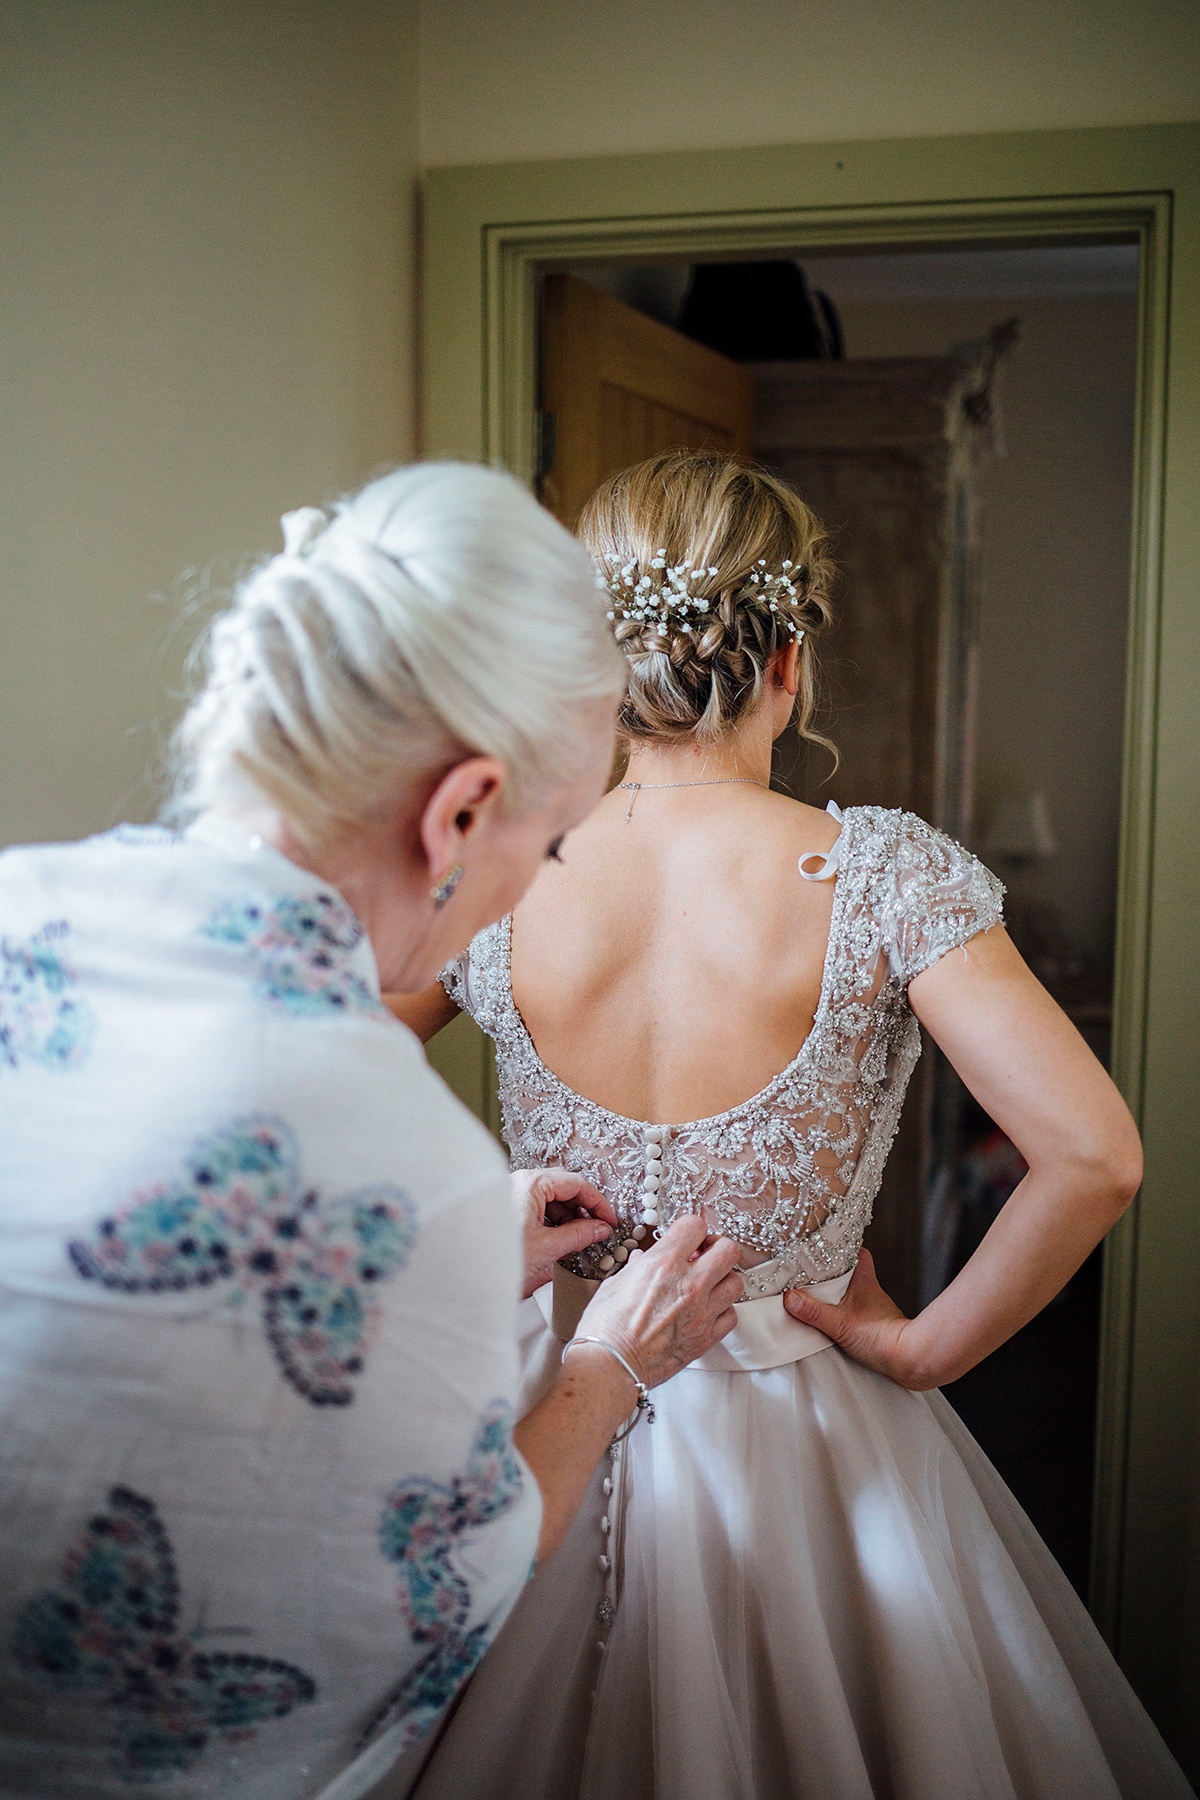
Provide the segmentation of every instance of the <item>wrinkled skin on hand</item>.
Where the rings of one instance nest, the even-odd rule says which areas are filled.
[[[733,1304],[745,1291],[734,1266],[741,1250],[732,1240],[711,1237],[704,1220],[691,1216],[677,1220],[649,1251],[633,1251],[622,1271],[604,1281],[584,1312],[577,1334],[601,1338],[624,1356],[648,1388],[661,1384],[704,1353],[729,1332],[737,1322]]]
[[[512,1175],[513,1195],[523,1227],[524,1270],[522,1298],[527,1298],[552,1278],[553,1263],[609,1237],[617,1224],[617,1216],[600,1191],[578,1175],[559,1168],[514,1171]]]

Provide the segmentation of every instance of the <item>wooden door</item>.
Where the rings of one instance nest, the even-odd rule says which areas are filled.
[[[746,368],[567,275],[553,275],[544,282],[541,324],[541,444],[550,453],[539,458],[539,497],[567,526],[573,526],[582,506],[604,477],[665,449],[711,447],[750,454],[753,445],[754,381]],[[490,1044],[464,1014],[429,1045],[429,1061],[464,1102],[500,1135],[494,1060]]]
[[[561,273],[545,279],[542,306],[541,355],[542,459],[539,497],[563,522],[572,527],[584,503],[606,475],[672,448],[713,448],[750,454],[753,446],[754,384],[749,370],[575,278]]]

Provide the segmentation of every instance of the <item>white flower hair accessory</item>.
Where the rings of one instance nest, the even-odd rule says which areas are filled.
[[[329,515],[317,507],[304,507],[283,514],[280,521],[284,544],[284,554],[290,556],[303,556],[309,552],[313,544],[330,523]]]
[[[673,627],[691,634],[703,629],[704,615],[710,611],[710,600],[692,593],[692,584],[719,575],[718,568],[684,563],[668,567],[664,550],[659,549],[649,565],[652,573],[638,575],[637,564],[611,552],[604,554],[596,578],[596,586],[607,593],[614,604],[607,618],[657,624],[665,631]],[[765,559],[760,559],[739,599],[778,616],[792,638],[799,641],[806,635],[786,610],[786,602],[798,603],[801,597],[793,579],[794,562],[785,559],[778,574],[769,572]]]

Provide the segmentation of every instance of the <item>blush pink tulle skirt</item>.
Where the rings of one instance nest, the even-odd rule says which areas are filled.
[[[1187,1800],[1191,1790],[1063,1574],[988,1461],[942,1396],[906,1392],[829,1348],[785,1366],[750,1372],[686,1371],[655,1392],[656,1423],[639,1425],[621,1448],[624,1468],[603,1461],[566,1542],[525,1592],[451,1717],[414,1788],[415,1800]],[[535,1301],[523,1307],[526,1405],[544,1388],[562,1352]],[[412,1767],[378,1792],[406,1793]]]

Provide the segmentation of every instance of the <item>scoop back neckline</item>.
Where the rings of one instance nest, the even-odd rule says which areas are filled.
[[[822,968],[821,988],[811,1027],[792,1060],[752,1096],[717,1114],[680,1122],[634,1118],[616,1112],[576,1090],[560,1078],[542,1059],[513,994],[511,964],[513,914],[509,912],[501,922],[503,954],[504,998],[518,1032],[542,1075],[568,1098],[618,1124],[639,1131],[666,1126],[673,1134],[691,1133],[722,1124],[763,1103],[803,1065],[828,1009],[830,986],[843,897],[842,864],[834,876],[834,897]],[[829,852],[812,852],[808,855],[829,854],[846,836],[850,814],[859,809],[846,807],[842,812],[841,829]]]

